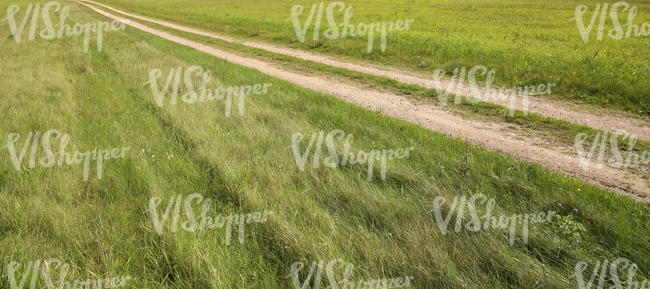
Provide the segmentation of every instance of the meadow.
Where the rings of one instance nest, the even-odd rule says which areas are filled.
[[[650,64],[648,36],[613,39],[606,35],[614,26],[608,17],[604,23],[605,34],[602,41],[597,40],[598,18],[586,44],[582,39],[575,18],[576,5],[586,5],[588,10],[583,16],[584,26],[588,25],[596,6],[601,1],[543,1],[533,0],[517,1],[505,0],[493,1],[449,0],[345,1],[345,6],[354,8],[350,23],[354,24],[413,19],[409,30],[388,32],[386,50],[382,52],[376,39],[372,53],[367,53],[367,37],[352,37],[328,39],[322,35],[328,26],[324,12],[318,39],[313,39],[314,19],[306,32],[305,42],[300,42],[290,19],[293,5],[301,5],[305,8],[300,17],[300,24],[304,25],[314,2],[279,0],[270,1],[248,0],[235,1],[205,0],[193,1],[114,0],[101,2],[128,11],[202,29],[252,40],[268,42],[338,56],[344,59],[368,62],[402,68],[430,75],[440,67],[451,74],[455,68],[483,65],[496,71],[496,84],[511,86],[536,85],[542,83],[557,83],[552,97],[629,111],[643,115],[650,114]],[[650,3],[630,0],[629,5],[638,7],[633,23],[642,28],[643,23],[650,23]],[[618,15],[621,26],[627,23],[628,13],[619,9]],[[335,13],[336,24],[343,24],[343,13]]]
[[[396,120],[290,84],[130,28],[105,34],[101,52],[91,41],[89,53],[84,53],[82,37],[15,42],[7,28],[0,37],[0,110],[0,136],[56,129],[71,135],[70,149],[129,147],[125,157],[106,162],[101,180],[92,172],[87,182],[79,165],[15,169],[5,147],[0,153],[0,240],[1,288],[11,288],[6,270],[9,263],[57,258],[73,265],[67,279],[79,279],[130,276],[125,288],[291,288],[287,276],[293,263],[341,258],[355,265],[354,280],[413,276],[413,288],[564,288],[577,286],[572,275],[576,263],[624,257],[640,266],[636,277],[648,279],[650,264],[650,212],[648,206],[524,162],[466,144],[412,124]],[[437,195],[449,198],[480,193],[495,199],[501,213],[508,215],[554,210],[586,228],[567,235],[557,223],[534,225],[527,243],[518,238],[511,247],[506,230],[441,234],[430,212]],[[247,98],[244,114],[225,115],[223,101],[158,106],[147,83],[151,69],[168,69],[199,65],[214,72],[213,85],[236,86],[271,82],[268,93]],[[409,158],[390,161],[386,179],[367,180],[365,165],[299,170],[290,149],[292,134],[337,130],[354,135],[354,149],[370,150],[413,146]],[[211,216],[273,210],[267,222],[248,226],[244,242],[225,243],[224,230],[157,234],[149,212],[151,197],[166,200],[175,195],[185,196],[197,193],[213,200]],[[71,3],[70,21],[83,23],[103,19],[85,8]],[[30,1],[16,1],[25,8]]]

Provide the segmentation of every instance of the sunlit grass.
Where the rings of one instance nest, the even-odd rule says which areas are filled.
[[[82,38],[16,43],[5,29],[1,34],[0,107],[0,136],[54,128],[72,135],[71,148],[83,150],[95,147],[132,147],[125,159],[107,163],[102,180],[83,181],[79,167],[35,168],[15,172],[6,150],[0,151],[0,261],[4,274],[6,264],[56,257],[74,265],[69,279],[131,275],[130,288],[291,288],[287,277],[292,262],[342,258],[356,265],[354,280],[414,276],[414,288],[574,288],[573,267],[579,260],[601,260],[622,256],[638,264],[647,278],[650,250],[649,209],[644,205],[525,163],[477,148],[420,127],[367,111],[323,94],[316,93],[132,29],[107,34],[102,52],[83,53]],[[573,244],[549,225],[532,229],[529,243],[510,246],[503,231],[441,234],[429,213],[434,197],[481,193],[495,198],[502,213],[515,214],[555,210],[558,202],[581,209],[576,219],[588,228],[581,243]],[[146,212],[151,196],[167,199],[172,195],[194,193],[213,198],[214,214],[274,210],[268,223],[248,227],[245,243],[225,245],[223,231],[157,235]],[[157,107],[147,83],[149,70],[201,65],[226,85],[272,82],[269,94],[248,98],[244,116],[225,117],[222,101]],[[291,134],[339,129],[354,135],[354,149],[416,147],[410,158],[390,162],[386,180],[366,181],[365,166],[298,170],[289,147]],[[90,10],[73,5],[71,20],[82,22],[98,19]],[[3,275],[0,287],[9,288],[8,279]]]

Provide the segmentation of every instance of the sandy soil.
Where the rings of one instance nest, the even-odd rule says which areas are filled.
[[[642,202],[650,203],[650,189],[647,182],[639,176],[626,171],[605,166],[599,169],[593,161],[587,171],[581,168],[578,158],[572,150],[555,146],[538,145],[534,139],[526,138],[508,133],[501,124],[471,121],[451,113],[438,106],[427,104],[417,104],[403,96],[355,87],[341,82],[323,77],[308,76],[275,67],[270,63],[237,55],[153,28],[137,22],[117,16],[86,3],[80,3],[102,15],[122,22],[132,27],[158,36],[173,42],[193,48],[230,62],[255,69],[266,74],[315,91],[335,96],[353,104],[425,127],[485,148],[510,155],[522,160],[537,163],[552,170],[580,178],[594,184],[599,185]],[[602,115],[601,121],[610,120],[615,124],[624,124],[623,120]],[[590,118],[591,122],[596,118]]]

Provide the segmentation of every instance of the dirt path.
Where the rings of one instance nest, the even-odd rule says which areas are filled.
[[[461,88],[449,79],[434,80],[433,76],[426,78],[404,71],[382,68],[369,64],[358,64],[341,61],[328,56],[315,54],[295,49],[280,47],[265,43],[251,42],[246,42],[230,37],[215,34],[184,26],[137,15],[124,11],[90,0],[83,0],[130,17],[146,21],[177,30],[235,43],[301,59],[358,72],[393,79],[404,83],[417,85],[427,88],[441,89],[454,94],[473,97],[483,101],[497,104],[507,107],[514,107],[522,111],[522,98],[516,99],[513,106],[510,100],[503,97],[487,97],[488,91],[485,87],[472,86],[466,82]],[[587,111],[577,105],[531,96],[528,100],[528,111],[544,116],[577,124],[588,126],[595,129],[612,132],[623,130],[637,135],[639,139],[650,141],[650,122],[639,118],[611,116],[614,112],[605,110],[601,112]]]
[[[450,136],[460,138],[467,142],[510,155],[523,160],[533,162],[555,171],[578,177],[592,183],[602,186],[640,201],[650,203],[650,189],[647,183],[640,177],[631,173],[609,167],[597,168],[593,162],[589,171],[581,170],[578,157],[573,153],[556,147],[550,148],[535,144],[532,139],[522,139],[505,132],[502,125],[495,123],[483,123],[464,119],[433,105],[417,105],[407,98],[399,95],[360,88],[322,77],[308,76],[277,68],[271,64],[255,59],[241,56],[162,31],[134,21],[117,16],[86,3],[80,3],[102,15],[122,22],[132,27],[158,36],[173,42],[193,48],[233,63],[255,69],[266,74],[315,91],[335,96],[351,103],[440,132]]]

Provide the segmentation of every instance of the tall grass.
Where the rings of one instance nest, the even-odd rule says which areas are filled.
[[[103,51],[84,54],[80,37],[15,43],[4,30],[0,42],[2,65],[0,72],[0,136],[54,128],[72,135],[71,149],[85,150],[96,147],[132,147],[126,159],[107,161],[103,178],[84,182],[78,166],[14,170],[5,149],[0,157],[0,258],[3,274],[7,263],[58,257],[74,266],[69,280],[129,275],[134,279],[126,284],[130,288],[291,288],[287,277],[292,262],[342,258],[355,264],[355,280],[414,275],[414,288],[573,288],[573,266],[580,260],[591,261],[624,257],[638,264],[647,279],[650,266],[649,213],[647,206],[502,155],[471,146],[426,129],[353,106],[326,95],[316,93],[132,29],[106,34]],[[441,235],[430,213],[434,197],[482,193],[495,198],[502,212],[509,215],[557,209],[557,202],[580,209],[575,219],[588,228],[579,243],[573,243],[550,224],[532,228],[529,242],[509,245],[504,231],[464,232]],[[272,82],[269,94],[247,98],[245,115],[226,117],[222,101],[157,107],[147,83],[149,70],[201,65],[226,85]],[[214,215],[265,210],[275,211],[268,222],[248,227],[245,242],[225,245],[223,230],[192,233],[187,232],[156,234],[147,211],[150,198],[197,193],[213,199]],[[410,158],[390,162],[386,180],[366,181],[365,166],[298,170],[289,147],[291,134],[338,129],[354,135],[353,149],[416,147]],[[82,23],[98,19],[90,10],[72,4],[71,20]],[[0,287],[9,288],[8,278],[2,276]]]

